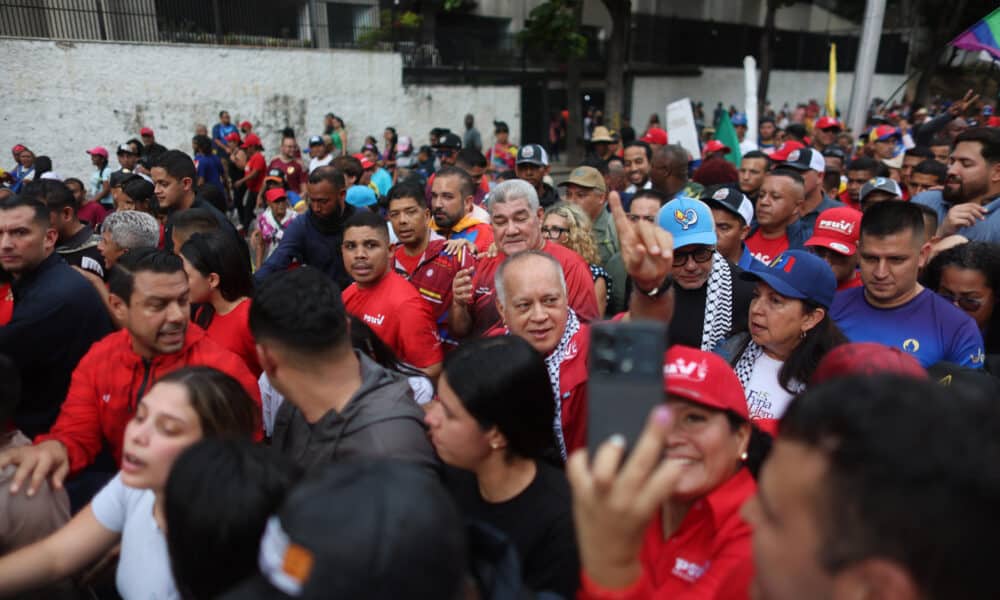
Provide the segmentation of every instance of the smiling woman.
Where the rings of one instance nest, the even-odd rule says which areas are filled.
[[[116,579],[118,591],[124,598],[178,598],[171,572],[164,533],[163,495],[169,473],[177,455],[205,436],[233,436],[250,439],[257,428],[258,410],[238,381],[216,370],[205,367],[190,367],[175,371],[161,378],[139,402],[134,416],[125,429],[123,459],[120,473],[79,513],[64,527],[47,538],[0,560],[0,597],[25,592],[76,573],[99,558],[120,542],[121,550]]]

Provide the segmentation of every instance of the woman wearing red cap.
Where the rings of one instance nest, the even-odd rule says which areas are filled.
[[[113,207],[108,205],[111,199],[110,192],[110,182],[111,170],[108,164],[108,152],[105,148],[98,146],[87,151],[96,170],[90,177],[90,196],[86,202],[100,202],[107,208]],[[101,201],[107,198],[109,202],[103,202]]]
[[[598,449],[589,466],[585,451],[574,453],[566,469],[573,489],[575,519],[583,569],[581,598],[588,600],[615,599],[737,600],[748,598],[753,569],[750,528],[739,516],[740,506],[756,492],[756,486],[752,472],[769,440],[751,424],[740,383],[730,366],[716,354],[676,345],[666,354],[664,367],[665,407],[657,408],[626,464],[620,469],[626,441],[616,435]]]

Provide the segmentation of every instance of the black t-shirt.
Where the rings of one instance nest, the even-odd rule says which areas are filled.
[[[89,225],[85,225],[80,231],[57,246],[56,251],[70,266],[77,266],[93,273],[106,280],[107,276],[104,259],[97,247],[100,238],[96,236],[93,229]]]
[[[472,473],[449,468],[446,475],[447,483],[466,518],[484,521],[505,533],[520,554],[524,583],[534,591],[548,591],[560,594],[567,598],[575,598],[579,580],[579,561],[572,517],[570,488],[564,473],[550,465],[539,462],[536,478],[522,493],[510,500],[500,503],[489,503],[481,497],[477,480]]]
[[[699,348],[701,347],[708,282],[696,290],[687,290],[674,283],[675,304],[673,316],[669,326],[669,343]],[[749,306],[755,285],[751,282],[742,280],[738,277],[742,271],[738,266],[731,264],[733,287],[733,302],[732,327],[725,337],[747,330]]]

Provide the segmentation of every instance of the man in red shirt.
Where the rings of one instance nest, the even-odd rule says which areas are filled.
[[[378,215],[369,211],[359,211],[346,221],[342,249],[344,266],[354,281],[342,294],[343,301],[348,312],[364,322],[392,349],[401,360],[421,370],[431,377],[435,377],[440,373],[443,354],[431,308],[413,286],[391,268],[388,230],[385,221]]]
[[[822,258],[830,265],[837,280],[837,291],[862,286],[858,265],[857,246],[860,234],[861,211],[848,207],[837,207],[826,210],[819,214],[813,234],[804,244],[812,253]]]
[[[244,177],[232,183],[233,189],[245,185],[247,190],[248,202],[253,206],[257,206],[258,196],[263,186],[263,182],[266,170],[266,165],[263,153],[262,143],[258,135],[252,133],[247,135],[241,147],[246,152],[247,160],[244,169]]]
[[[438,334],[442,342],[453,346],[458,343],[447,333],[447,313],[452,301],[452,282],[458,271],[475,265],[475,255],[464,246],[452,255],[446,251],[446,240],[431,230],[429,224],[429,211],[421,186],[414,184],[402,183],[391,188],[387,197],[388,207],[388,217],[399,240],[394,252],[394,270],[408,280],[429,304],[438,327]]]
[[[284,175],[289,189],[305,197],[307,193],[306,187],[308,180],[308,173],[297,156],[298,146],[294,137],[283,137],[279,156],[273,158],[269,164],[267,169],[280,169]]]
[[[445,167],[435,173],[430,192],[432,224],[433,230],[446,239],[463,239],[473,244],[479,253],[486,252],[495,239],[490,226],[473,216],[475,192],[476,187],[475,182],[467,172],[457,167]]]
[[[566,283],[560,262],[550,255],[538,250],[526,250],[510,257],[500,265],[496,275],[496,301],[507,329],[512,334],[525,338],[545,359],[554,394],[556,420],[554,433],[563,456],[586,445],[587,401],[586,389],[588,377],[587,362],[590,337],[588,325],[581,322],[568,303]]]
[[[48,475],[54,488],[59,489],[67,475],[75,474],[92,463],[105,444],[109,445],[116,463],[120,465],[125,427],[133,417],[138,401],[162,375],[186,366],[198,365],[211,366],[237,379],[259,406],[260,396],[257,381],[240,358],[209,339],[201,328],[190,323],[189,287],[182,260],[175,255],[157,249],[139,248],[124,254],[112,272],[109,283],[110,301],[116,322],[124,323],[124,328],[107,336],[93,345],[74,370],[68,393],[55,423],[48,433],[36,437],[34,446],[16,448],[0,454],[0,468],[10,464],[19,464],[11,490],[16,492],[30,476],[29,496]]]
[[[746,246],[757,260],[768,264],[787,249],[801,248],[807,236],[807,231],[798,220],[804,201],[804,181],[797,172],[786,169],[776,169],[765,177],[755,211],[758,226],[746,240]]]
[[[509,256],[525,250],[540,250],[550,255],[560,262],[566,280],[569,305],[583,322],[589,322],[599,317],[592,277],[588,265],[578,254],[560,245],[544,239],[541,232],[543,210],[540,206],[536,190],[530,183],[522,180],[509,180],[498,185],[491,194],[489,204],[491,220],[498,251],[497,256],[480,260],[475,268],[461,270],[454,279],[452,308],[449,312],[449,331],[460,338],[470,335],[481,336],[501,325],[495,301],[494,276],[499,265]]]

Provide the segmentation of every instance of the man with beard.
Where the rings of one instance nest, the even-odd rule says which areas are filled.
[[[1000,130],[993,128],[972,128],[957,136],[954,148],[950,156],[946,182],[943,191],[932,190],[918,194],[912,201],[931,207],[938,212],[938,236],[957,234],[970,240],[996,243],[1000,242]]]
[[[254,275],[258,284],[274,273],[286,270],[294,260],[322,271],[344,289],[352,281],[344,267],[341,251],[344,223],[356,210],[345,202],[346,188],[343,173],[332,165],[319,167],[310,174],[308,186],[309,208],[303,217],[296,218],[288,226],[279,245]]]
[[[47,476],[55,489],[59,489],[68,475],[73,475],[92,463],[105,444],[109,446],[117,464],[121,463],[125,426],[132,418],[138,401],[161,376],[186,366],[197,365],[211,366],[235,378],[259,405],[260,397],[257,381],[240,358],[212,341],[201,328],[190,323],[189,285],[181,258],[161,250],[142,248],[125,253],[112,272],[109,284],[112,309],[118,322],[124,323],[124,328],[94,343],[75,368],[66,398],[50,431],[35,438],[35,446],[15,448],[0,454],[0,468],[13,464],[19,465],[10,491],[16,493],[26,483],[31,496]]]
[[[431,188],[430,198],[431,202],[432,229],[439,235],[449,240],[462,239],[474,245],[477,252],[486,252],[495,239],[491,227],[473,216],[475,189],[475,182],[467,172],[457,167],[447,166],[436,172]]]

